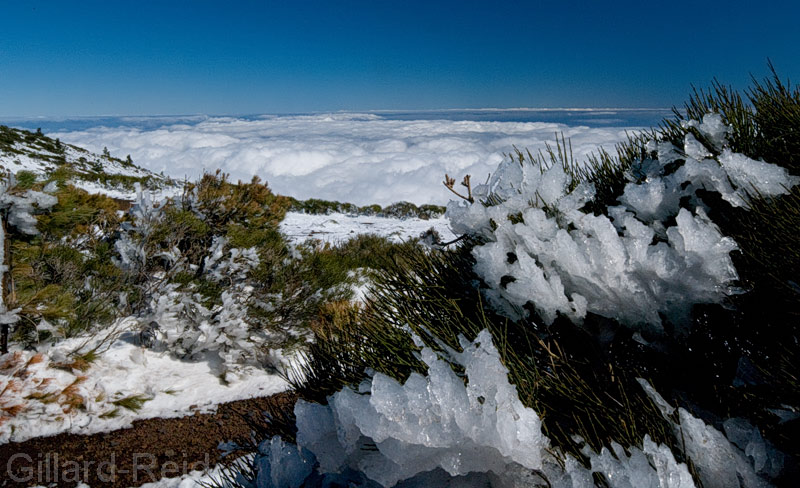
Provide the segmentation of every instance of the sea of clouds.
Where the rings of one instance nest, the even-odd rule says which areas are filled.
[[[575,159],[582,160],[601,145],[610,150],[635,127],[596,127],[549,122],[508,122],[449,120],[398,120],[375,114],[336,113],[324,115],[268,116],[254,118],[210,117],[188,121],[166,121],[158,126],[138,124],[90,127],[47,134],[100,153],[106,146],[112,154],[124,158],[129,153],[137,165],[180,179],[194,179],[205,171],[224,170],[234,180],[249,180],[256,174],[279,193],[302,199],[318,198],[364,204],[387,204],[404,200],[419,204],[431,203],[444,204],[453,196],[441,184],[446,173],[460,180],[465,174],[471,174],[474,182],[482,182],[514,146],[536,152],[561,134],[570,139]]]

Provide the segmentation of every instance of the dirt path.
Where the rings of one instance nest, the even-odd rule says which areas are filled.
[[[0,445],[0,486],[75,486],[81,481],[93,487],[129,487],[155,481],[162,477],[175,477],[193,470],[200,470],[214,466],[220,459],[221,452],[218,448],[220,442],[249,437],[251,430],[247,417],[257,415],[263,419],[261,412],[291,409],[296,399],[293,394],[282,393],[270,397],[245,400],[221,404],[215,414],[197,414],[188,417],[165,419],[158,418],[135,421],[132,428],[91,435],[65,434]]]

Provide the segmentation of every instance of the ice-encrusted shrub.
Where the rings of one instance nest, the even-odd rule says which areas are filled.
[[[715,192],[702,192],[702,198],[710,207],[709,215],[719,226],[723,234],[734,239],[740,250],[730,254],[739,276],[739,286],[743,292],[729,298],[725,307],[703,306],[695,310],[691,334],[685,345],[697,356],[677,364],[687,364],[686,371],[699,371],[717,384],[732,385],[725,388],[716,388],[714,395],[708,394],[702,403],[717,404],[716,409],[728,411],[727,415],[750,418],[764,434],[796,459],[800,458],[800,449],[792,440],[800,431],[800,422],[785,419],[785,406],[800,404],[800,394],[796,372],[800,367],[800,352],[797,347],[800,323],[797,319],[797,304],[800,299],[800,288],[796,284],[800,269],[800,186],[793,186],[786,194],[772,197],[753,191],[746,207],[734,207]],[[798,156],[800,148],[800,87],[782,81],[771,67],[772,75],[762,81],[754,80],[752,86],[741,94],[716,82],[710,91],[697,90],[686,104],[684,112],[662,124],[661,137],[673,143],[689,133],[708,147],[714,147],[693,120],[701,120],[706,113],[718,113],[727,128],[726,139],[732,151],[744,154],[751,159],[773,163],[786,169],[792,175],[799,175]]]
[[[234,377],[225,376],[237,366],[242,364],[269,365],[268,348],[275,342],[267,331],[257,328],[249,319],[248,304],[253,288],[247,283],[247,274],[260,260],[255,248],[243,249],[225,249],[225,239],[217,237],[204,263],[204,272],[200,280],[183,284],[179,282],[164,282],[148,295],[148,310],[139,314],[143,322],[153,325],[152,333],[154,337],[152,347],[164,349],[181,358],[210,360],[217,365],[219,373],[230,380]],[[202,287],[203,283],[217,284],[218,296],[210,297],[203,292],[208,293],[209,287]]]
[[[558,331],[560,320],[583,324],[591,339],[608,350],[613,363],[638,370],[647,369],[670,394],[687,398],[723,419],[730,415],[751,418],[780,449],[797,457],[800,452],[790,439],[799,427],[772,413],[800,403],[795,376],[787,372],[799,368],[797,346],[799,330],[796,309],[800,288],[793,285],[800,263],[796,249],[800,244],[800,181],[791,151],[800,141],[797,125],[787,124],[800,114],[800,89],[786,87],[775,77],[751,90],[748,104],[717,84],[714,93],[690,100],[687,111],[699,118],[666,122],[662,128],[633,138],[621,147],[617,157],[595,157],[586,169],[575,169],[563,148],[553,157],[518,157],[505,163],[487,186],[473,189],[483,203],[450,205],[455,224],[480,240],[473,250],[476,271],[489,286],[484,295],[497,310],[510,317],[530,316],[537,326],[549,324]],[[630,346],[642,347],[650,353],[630,351]],[[691,375],[691,382],[679,382],[680,375]],[[615,162],[622,171],[608,171]]]
[[[348,486],[403,487],[446,486],[529,486],[582,487],[595,485],[615,487],[696,487],[687,459],[703,486],[769,486],[757,473],[778,472],[783,459],[749,424],[739,419],[725,422],[726,435],[681,408],[677,410],[657,395],[647,381],[640,380],[682,441],[676,448],[654,442],[647,434],[639,446],[624,447],[615,441],[597,451],[584,444],[579,453],[586,461],[555,450],[543,429],[539,412],[523,405],[488,331],[484,330],[471,342],[461,338],[458,350],[441,344],[437,351],[414,338],[427,371],[410,375],[403,383],[376,371],[357,386],[347,387],[328,397],[325,405],[299,400],[294,409],[296,432],[292,441],[276,436],[261,441],[250,467],[241,467],[238,476],[229,476],[226,484],[253,487]]]
[[[271,271],[282,265],[282,256],[286,255],[285,242],[276,229],[288,206],[288,200],[274,195],[267,186],[255,179],[249,183],[233,184],[227,181],[227,175],[207,174],[197,183],[186,183],[182,197],[155,205],[143,191],[131,210],[132,221],[115,242],[118,264],[135,289],[129,300],[131,311],[146,324],[156,346],[168,349],[180,357],[199,359],[217,358],[221,373],[227,373],[232,366],[246,363],[270,365],[270,349],[280,347],[285,341],[285,336],[260,326],[250,311],[256,285],[254,274],[262,267]]]
[[[647,157],[633,163],[618,202],[599,215],[584,209],[595,196],[595,187],[589,180],[576,183],[565,167],[557,163],[544,168],[539,161],[509,159],[502,163],[486,185],[480,185],[472,191],[480,203],[454,202],[447,208],[454,230],[486,241],[474,247],[476,270],[491,289],[485,293],[488,300],[513,319],[526,315],[525,306],[532,306],[543,323],[550,324],[560,315],[580,323],[589,313],[613,319],[629,326],[661,334],[664,320],[677,327],[687,324],[692,305],[699,303],[720,303],[735,290],[738,276],[730,255],[739,246],[708,217],[709,208],[699,192],[716,192],[733,207],[746,207],[749,192],[769,197],[785,194],[800,181],[781,166],[754,160],[726,148],[726,126],[718,114],[708,114],[696,126],[713,146],[709,149],[688,132],[680,148],[667,141],[652,140],[646,145]],[[501,202],[495,205],[485,205],[489,198]]]
[[[252,229],[261,242],[271,236],[264,236],[264,231],[275,231],[290,204],[287,198],[275,195],[256,177],[249,183],[230,183],[226,175],[218,171],[214,174],[206,174],[196,183],[185,182],[183,195],[157,206],[150,202],[144,194],[132,210],[134,221],[132,238],[136,241],[132,246],[125,246],[126,253],[120,253],[124,266],[131,266],[138,260],[144,259],[142,253],[146,254],[149,261],[138,265],[154,269],[158,268],[171,269],[177,258],[183,259],[186,266],[195,267],[202,273],[203,263],[215,237],[238,233],[242,227]]]
[[[348,301],[354,297],[354,288],[379,262],[403,247],[374,236],[359,237],[338,245],[308,243],[290,247],[278,231],[277,223],[282,218],[288,199],[274,200],[266,186],[256,181],[233,190],[220,174],[205,176],[196,186],[189,185],[181,198],[156,206],[143,194],[131,210],[133,221],[115,243],[119,265],[137,288],[129,301],[133,313],[139,316],[153,342],[181,357],[198,359],[212,357],[221,365],[221,373],[227,373],[238,364],[258,364],[278,368],[283,354],[305,345],[311,336],[311,326],[319,321],[329,303]]]
[[[119,264],[136,280],[153,281],[153,277],[159,273],[175,276],[181,273],[190,273],[199,278],[225,254],[235,247],[239,249],[273,245],[274,241],[282,242],[276,232],[277,224],[285,213],[288,202],[274,194],[256,179],[247,184],[234,184],[227,181],[227,176],[218,172],[214,175],[206,173],[198,183],[186,183],[183,196],[155,205],[145,192],[139,192],[140,197],[131,210],[132,222],[115,244],[119,257]],[[238,247],[243,228],[251,228],[250,245]]]
[[[443,343],[452,348],[458,348],[460,334],[472,339],[483,329],[490,330],[523,404],[540,412],[548,412],[543,417],[543,429],[559,448],[580,458],[580,448],[571,438],[578,434],[593,448],[599,450],[612,438],[625,445],[639,444],[646,434],[661,443],[672,443],[668,426],[631,376],[614,368],[589,342],[580,340],[581,331],[575,328],[557,335],[539,337],[529,322],[510,322],[484,306],[476,286],[479,280],[472,270],[474,260],[466,246],[457,250],[432,252],[419,249],[410,249],[398,255],[375,276],[364,310],[351,321],[326,334],[318,334],[303,361],[293,371],[295,389],[309,401],[322,401],[343,387],[356,386],[365,379],[365,371],[376,371],[403,382],[414,372],[424,373],[426,365],[418,360],[417,349],[409,334],[409,327],[430,347],[441,349]],[[558,343],[563,339],[579,339],[567,342],[570,347],[566,350]]]
[[[16,284],[13,302],[24,326],[18,327],[15,339],[28,345],[103,327],[120,316],[132,315],[140,319],[142,344],[168,350],[182,358],[212,360],[224,375],[240,364],[278,365],[282,351],[305,344],[311,326],[326,315],[327,303],[348,301],[378,261],[400,247],[378,237],[363,237],[335,246],[304,245],[290,250],[277,225],[286,210],[287,199],[275,196],[260,182],[232,184],[220,172],[187,185],[181,198],[153,203],[147,191],[140,191],[138,201],[124,214],[114,200],[101,195],[91,195],[56,179],[35,184],[37,190],[47,186],[59,202],[47,213],[38,217],[39,236],[13,239],[13,272]]]

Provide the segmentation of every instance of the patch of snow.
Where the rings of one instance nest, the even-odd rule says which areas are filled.
[[[135,199],[135,191],[110,186],[92,180],[94,171],[98,168],[108,175],[118,175],[136,177],[153,177],[158,180],[167,180],[139,166],[124,164],[115,159],[106,157],[69,144],[62,144],[63,154],[58,154],[50,152],[41,147],[34,141],[30,143],[24,142],[17,142],[12,147],[12,151],[0,151],[0,169],[5,169],[13,174],[22,171],[29,171],[40,177],[52,173],[60,164],[65,163],[75,170],[78,176],[72,184],[94,194],[102,193],[114,198],[129,200]],[[159,199],[176,195],[181,191],[175,186],[165,185],[163,189],[157,191]],[[80,175],[86,175],[86,179],[82,179]]]
[[[110,187],[95,181],[90,181],[77,179],[69,182],[76,187],[86,191],[91,194],[102,194],[114,198],[122,200],[134,201],[137,196],[137,189],[131,189]],[[162,189],[147,191],[155,202],[178,196],[182,193],[182,189],[177,187],[168,186]]]
[[[0,362],[11,361],[18,365],[15,370],[7,370],[0,378],[0,391],[9,386],[0,398],[5,408],[20,405],[21,411],[17,415],[5,418],[0,425],[0,443],[22,441],[34,437],[53,435],[64,432],[86,434],[109,431],[131,426],[134,419],[182,417],[196,412],[207,413],[214,412],[218,403],[271,395],[285,390],[289,387],[283,379],[258,367],[243,366],[225,376],[223,381],[215,364],[205,358],[184,361],[175,358],[168,352],[156,352],[137,345],[137,335],[132,332],[124,332],[114,339],[86,371],[58,369],[56,363],[69,364],[73,359],[68,354],[88,342],[86,338],[64,340],[44,351],[35,363],[25,366],[37,353],[30,351],[16,351],[0,357]],[[137,412],[113,403],[130,396],[141,396],[148,399]],[[127,317],[116,324],[119,329],[131,329],[137,321]],[[80,408],[69,406],[73,401],[82,404]],[[34,397],[47,399],[38,402]]]
[[[15,392],[7,392],[0,400],[7,406],[20,405],[23,411],[0,424],[0,442],[19,441],[63,432],[84,433],[104,432],[130,426],[132,421],[141,418],[185,416],[194,412],[212,412],[218,403],[269,395],[285,390],[289,387],[281,378],[254,365],[240,364],[230,367],[236,360],[227,353],[218,356],[213,347],[189,347],[193,352],[184,360],[174,358],[175,347],[150,349],[138,346],[140,320],[129,317],[121,320],[111,329],[126,330],[83,372],[53,368],[54,363],[70,363],[69,353],[84,344],[86,338],[65,340],[44,350],[42,361],[24,369],[26,378],[19,382],[11,370],[0,376],[0,391],[12,381],[20,388]],[[337,214],[327,216],[289,213],[281,228],[296,243],[312,237],[334,243],[344,241],[362,233],[377,233],[398,241],[415,237],[432,226],[440,232],[445,240],[454,238],[445,219],[420,220],[373,217],[359,217]],[[225,346],[226,330],[230,340],[238,340],[235,297],[228,294],[225,299],[232,304],[201,329],[202,334],[195,339],[196,344]],[[248,269],[258,261],[251,251],[234,249],[227,253],[209,256],[208,269],[219,278]],[[168,320],[172,309],[180,305],[180,298],[164,290],[162,307],[155,303],[153,319],[159,321],[158,340],[165,341],[182,337],[180,319]],[[66,407],[57,401],[48,404],[25,398],[33,393],[67,401],[62,391],[74,384],[72,389],[86,409],[65,411]],[[136,394],[147,398],[138,412],[115,406],[113,402]],[[143,191],[136,211],[143,212],[156,198]],[[31,351],[17,351],[19,363],[23,364],[36,354]],[[215,333],[212,326],[219,321],[224,327]],[[115,417],[100,417],[117,409]],[[41,328],[53,327],[42,322]],[[14,354],[0,358],[0,362]]]
[[[375,234],[386,237],[395,242],[399,242],[418,237],[424,232],[432,227],[439,232],[443,241],[448,242],[456,237],[451,230],[448,220],[442,217],[427,220],[415,219],[405,219],[369,216],[358,216],[335,213],[324,215],[315,215],[296,212],[288,212],[280,225],[280,230],[290,242],[297,244],[312,239],[333,244],[342,243],[360,234]]]

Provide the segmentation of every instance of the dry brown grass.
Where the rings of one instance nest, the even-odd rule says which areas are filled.
[[[61,391],[58,397],[58,403],[62,406],[62,410],[66,413],[69,413],[76,409],[85,409],[85,399],[80,394],[79,385],[88,379],[86,376],[78,376],[73,382]]]
[[[78,357],[69,362],[51,363],[51,367],[62,370],[70,372],[78,371],[81,372],[86,372],[91,366],[90,362],[85,359],[81,357]]]
[[[25,366],[28,367],[32,365],[40,363],[44,361],[44,355],[41,353],[37,353],[30,357]]]
[[[20,413],[25,410],[25,405],[21,404],[17,404],[12,406],[4,407],[0,407],[0,411],[1,410],[9,417],[15,417]]]
[[[4,358],[0,364],[0,373],[6,373],[12,369],[19,367],[22,363],[22,353],[19,351],[15,351]]]
[[[4,424],[8,420],[18,415],[25,408],[24,404],[17,403],[18,399],[11,394],[20,392],[23,386],[18,379],[8,379],[0,392],[0,420],[0,425]]]

